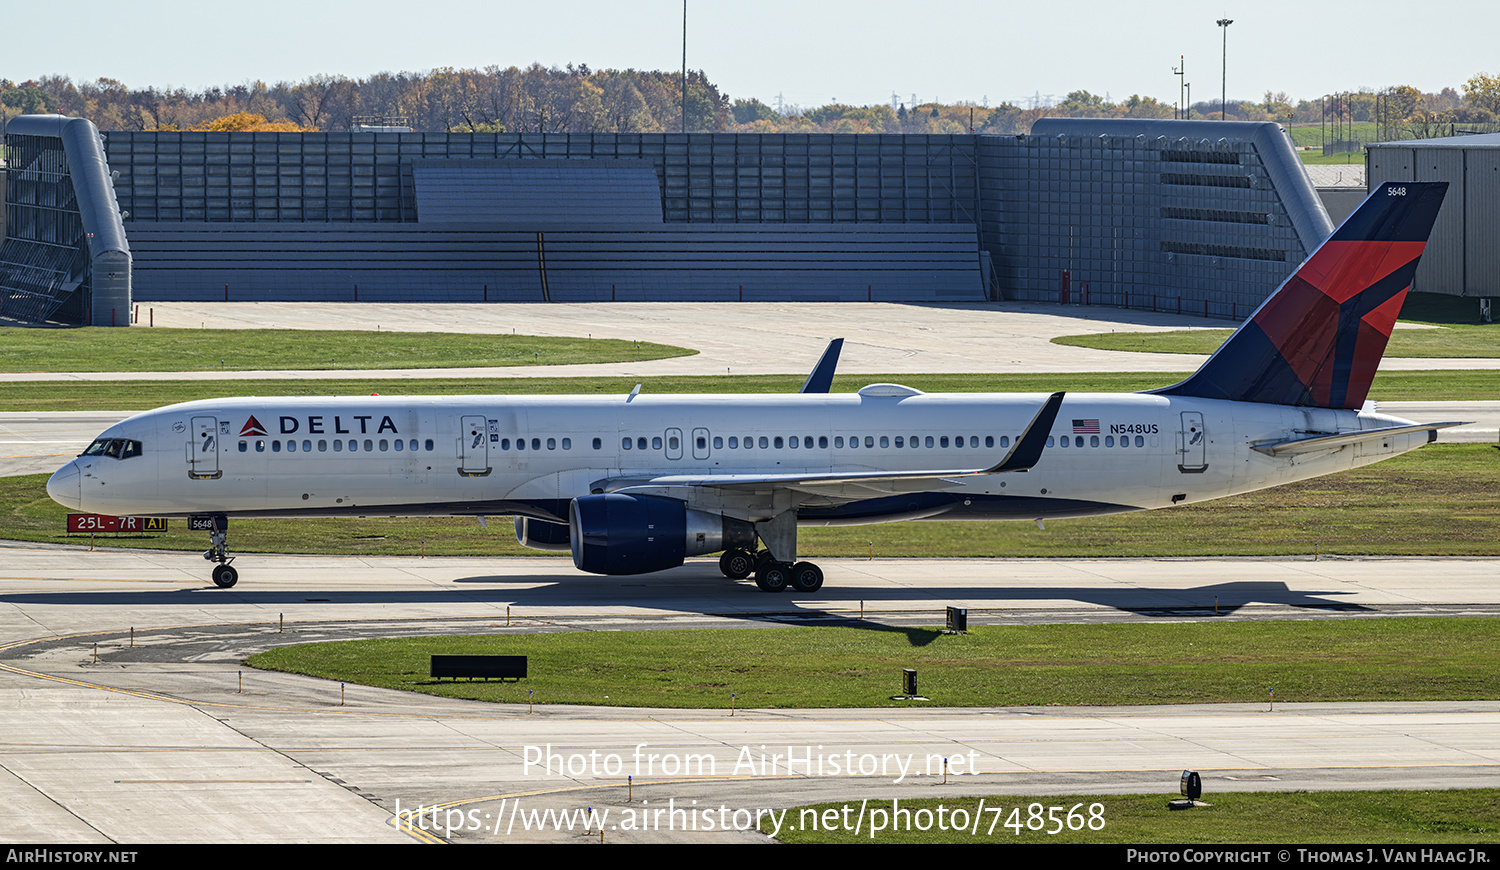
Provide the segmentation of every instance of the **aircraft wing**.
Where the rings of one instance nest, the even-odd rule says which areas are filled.
[[[811,490],[817,488],[853,485],[881,491],[899,492],[910,491],[911,487],[903,485],[918,482],[929,488],[934,482],[946,482],[945,488],[961,485],[961,479],[968,476],[1027,471],[1039,461],[1047,439],[1066,393],[1059,392],[1051,395],[1009,451],[996,463],[987,467],[910,470],[904,471],[876,470],[845,472],[805,473],[690,475],[667,475],[610,479],[595,482],[592,488],[608,492],[615,492],[644,487],[706,487],[735,490],[778,488]]]
[[[1272,456],[1284,456],[1340,447],[1351,444],[1397,435],[1427,432],[1435,434],[1436,430],[1466,424],[1460,421],[1393,427],[1288,440],[1252,446],[1254,450]]]

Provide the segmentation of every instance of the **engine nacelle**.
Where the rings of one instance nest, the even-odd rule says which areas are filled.
[[[623,575],[653,572],[680,566],[686,557],[707,554],[734,547],[754,548],[756,537],[753,525],[746,521],[687,508],[683,501],[656,496],[609,493],[584,496],[573,500],[570,507],[569,537],[575,565],[581,570],[596,574]]]
[[[533,549],[558,552],[570,550],[570,528],[568,524],[550,522],[526,517],[516,516],[515,521],[515,531],[517,542],[523,546]]]

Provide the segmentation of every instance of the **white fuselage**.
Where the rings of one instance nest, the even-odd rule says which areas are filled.
[[[992,468],[1006,454],[1047,397],[1039,394],[946,394],[868,395],[856,394],[409,397],[239,398],[183,403],[131,416],[99,436],[139,443],[139,456],[81,455],[55,474],[47,489],[57,501],[82,511],[119,516],[521,515],[566,522],[568,501],[620,482],[687,476],[858,473]],[[1404,425],[1407,421],[1372,413],[1138,394],[1067,394],[1041,459],[1026,473],[973,474],[876,486],[849,482],[727,493],[713,487],[663,489],[694,507],[754,521],[796,508],[801,525],[918,519],[1026,519],[1158,508],[1247,492],[1367,464],[1419,447],[1429,439],[1423,431],[1276,458],[1251,448],[1275,441]]]

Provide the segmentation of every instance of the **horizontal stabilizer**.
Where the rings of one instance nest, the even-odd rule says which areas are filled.
[[[1393,427],[1288,440],[1253,446],[1254,450],[1272,456],[1286,456],[1327,449],[1333,449],[1351,444],[1380,439],[1392,436],[1425,432],[1435,432],[1440,429],[1464,425],[1464,422],[1443,422],[1439,423]]]

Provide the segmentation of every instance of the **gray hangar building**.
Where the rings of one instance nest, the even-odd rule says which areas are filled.
[[[1413,282],[1421,291],[1480,298],[1480,312],[1489,312],[1491,297],[1500,296],[1500,133],[1370,144],[1367,149],[1367,178],[1370,189],[1387,181],[1448,181],[1448,192]]]
[[[9,319],[126,325],[132,303],[162,300],[455,302],[663,300],[980,302],[995,299],[1082,303],[1244,318],[1333,228],[1283,129],[1270,123],[1045,119],[1027,135],[850,135],[99,132],[87,120],[23,115],[6,126],[6,234],[0,252],[0,314]]]

